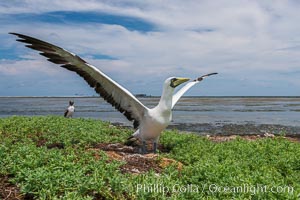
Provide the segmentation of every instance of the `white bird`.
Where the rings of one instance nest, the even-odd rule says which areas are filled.
[[[73,101],[69,101],[69,105],[64,114],[64,117],[68,118],[72,118],[73,114],[75,110],[74,103]]]
[[[174,89],[181,84],[189,80],[188,78],[171,77],[165,80],[163,87],[163,90],[161,98],[157,106],[151,109],[142,104],[133,94],[95,67],[89,64],[78,56],[62,48],[38,39],[21,34],[15,33],[9,33],[20,37],[16,40],[27,44],[26,47],[42,52],[40,54],[48,58],[48,61],[58,64],[62,67],[75,72],[79,75],[84,78],[87,83],[110,104],[127,117],[128,120],[133,121],[134,128],[138,129],[132,136],[141,139],[143,143],[142,148],[142,153],[146,153],[146,141],[150,140],[153,141],[154,152],[156,152],[158,140],[161,133],[169,124],[172,118],[172,114],[171,110],[179,99],[186,91],[205,77],[216,73],[207,74],[189,83],[180,90],[173,96]]]
[[[212,75],[216,75],[218,73],[210,73],[205,75],[204,75],[188,83],[179,90],[177,91],[175,95],[173,95],[174,87],[169,87],[170,83],[169,82],[175,79],[176,81],[176,78],[169,78],[165,81],[162,95],[158,105],[149,111],[151,117],[148,117],[144,119],[148,120],[152,118],[164,120],[163,126],[156,126],[161,129],[159,130],[155,130],[152,132],[146,131],[148,130],[146,129],[151,130],[152,123],[151,121],[147,123],[147,122],[144,124],[149,124],[149,127],[146,126],[142,127],[135,131],[129,139],[133,138],[137,138],[143,141],[144,142],[145,140],[152,139],[154,144],[154,151],[156,151],[157,146],[159,138],[161,131],[165,129],[169,124],[172,119],[172,115],[171,111],[180,98],[193,86],[201,81],[205,78]],[[142,128],[145,128],[146,130],[142,130]]]

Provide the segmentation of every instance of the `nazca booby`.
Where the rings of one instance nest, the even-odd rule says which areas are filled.
[[[133,121],[133,126],[138,129],[132,136],[141,139],[143,143],[142,148],[142,153],[146,153],[146,140],[153,140],[154,152],[156,152],[157,144],[160,134],[169,124],[172,118],[172,114],[171,110],[179,99],[187,90],[207,76],[215,74],[217,73],[208,74],[198,78],[193,81],[188,83],[173,96],[174,89],[181,84],[189,80],[188,78],[172,77],[165,80],[163,87],[163,92],[158,105],[151,109],[142,104],[133,94],[106,75],[97,68],[91,65],[78,56],[60,47],[32,37],[17,33],[9,33],[21,38],[16,40],[27,44],[26,47],[42,52],[39,54],[48,58],[47,60],[60,65],[62,67],[75,72],[82,77],[83,77],[88,84],[109,103],[124,115],[125,115],[128,120]]]

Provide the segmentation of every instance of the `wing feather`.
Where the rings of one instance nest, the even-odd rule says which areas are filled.
[[[209,73],[211,74],[207,74],[200,77],[196,79],[191,82],[189,82],[183,87],[178,91],[177,92],[177,93],[173,95],[172,100],[172,109],[178,101],[184,94],[185,93],[192,87],[196,84],[203,80],[205,78],[212,75],[216,75],[218,73]]]
[[[78,56],[64,49],[54,45],[38,39],[21,34],[15,33],[9,33],[20,37],[16,40],[27,44],[26,47],[36,50],[41,52],[40,55],[45,56],[47,60],[56,64],[60,64],[60,66],[76,73],[80,76],[101,96],[109,103],[124,115],[128,120],[133,121],[134,128],[138,127],[141,120],[145,113],[148,108],[143,105],[139,100],[126,89],[110,78],[98,69],[95,67],[89,64]]]

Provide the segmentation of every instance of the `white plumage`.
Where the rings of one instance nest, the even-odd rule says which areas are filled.
[[[16,33],[10,33],[19,37],[18,41],[28,44],[25,46],[42,52],[40,54],[48,58],[48,61],[58,64],[67,69],[75,72],[86,80],[89,85],[94,88],[96,92],[119,111],[126,116],[128,120],[133,121],[134,128],[138,128],[132,137],[138,137],[143,141],[143,145],[142,149],[144,154],[146,150],[145,144],[147,140],[152,140],[154,143],[154,152],[156,149],[158,140],[161,133],[169,124],[172,118],[172,114],[171,110],[179,99],[186,91],[205,77],[216,73],[209,74],[201,77],[189,83],[173,96],[174,88],[190,79],[174,77],[169,78],[164,82],[162,95],[158,105],[151,109],[145,106],[132,94],[126,89],[95,67],[89,64],[75,54],[71,53],[64,49],[54,45],[32,37]]]
[[[68,118],[72,118],[73,114],[75,111],[74,103],[75,102],[71,101],[70,100],[69,105],[64,114],[64,117]]]

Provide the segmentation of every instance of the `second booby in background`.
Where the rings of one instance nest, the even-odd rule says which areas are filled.
[[[69,105],[64,114],[64,117],[68,118],[72,118],[73,114],[75,110],[74,103],[74,101],[69,101]]]

